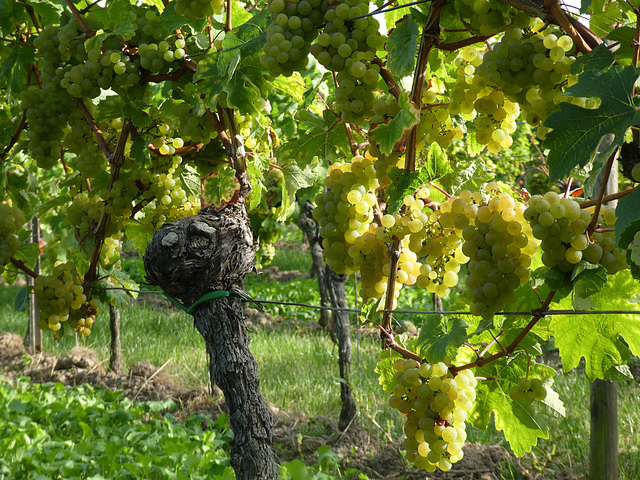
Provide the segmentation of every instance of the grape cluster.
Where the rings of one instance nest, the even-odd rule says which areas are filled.
[[[478,205],[473,222],[463,228],[462,233],[465,242],[461,251],[470,258],[467,265],[468,273],[465,283],[465,292],[472,302],[470,309],[472,314],[490,318],[516,299],[515,288],[529,280],[531,259],[537,250],[537,243],[532,236],[531,230],[523,215],[526,208],[523,203],[515,199],[508,193],[497,194],[497,185],[489,183],[486,189],[493,195],[488,202]]]
[[[540,240],[543,251],[542,261],[545,266],[569,273],[583,260],[593,264],[601,264],[610,275],[626,267],[625,255],[616,249],[613,228],[615,224],[615,208],[603,206],[597,223],[605,231],[595,231],[588,238],[587,229],[592,220],[592,213],[585,209],[581,209],[579,203],[571,198],[562,197],[555,192],[548,192],[542,196],[533,196],[529,201],[529,206],[524,213],[524,217],[531,224],[533,236]]]
[[[217,137],[217,133],[208,115],[203,111],[199,114],[192,108],[188,102],[183,102],[173,105],[173,112],[179,119],[178,124],[176,127],[178,133],[182,139],[196,143],[200,142],[207,144],[213,139]],[[160,132],[167,135],[171,129],[169,125],[167,129]]]
[[[21,210],[6,203],[0,203],[0,274],[3,273],[5,267],[16,252],[20,246],[20,240],[16,234],[26,221]]]
[[[494,35],[504,30],[505,26],[524,21],[521,19],[524,15],[528,21],[527,15],[508,5],[500,2],[493,2],[489,0],[456,0],[455,5],[461,18],[470,28],[474,32],[487,36]]]
[[[540,379],[533,379],[521,378],[518,383],[512,386],[509,391],[509,395],[512,400],[517,401],[521,400],[527,403],[531,403],[534,401],[543,401],[547,395],[547,391]]]
[[[36,277],[34,291],[36,295],[40,312],[39,327],[57,332],[61,330],[63,324],[67,323],[76,331],[86,336],[90,334],[97,312],[97,303],[93,300],[89,301],[82,285],[82,279],[78,274],[75,265],[71,262],[57,263],[54,267],[51,275],[40,275]]]
[[[377,86],[380,75],[380,66],[371,63],[376,51],[384,47],[385,40],[379,32],[379,23],[371,16],[351,20],[369,12],[369,2],[364,0],[342,0],[327,10],[324,17],[325,25],[323,32],[319,35],[316,43],[312,46],[311,52],[322,66],[337,73],[336,79],[338,84],[335,98],[343,121],[357,123],[374,114],[373,107],[375,101],[374,90]]]
[[[314,210],[314,217],[319,223],[328,264],[335,272],[349,274],[358,270],[362,264],[363,260],[360,249],[356,244],[356,240],[369,232],[369,228],[374,218],[374,208],[377,203],[377,198],[373,192],[379,185],[373,158],[366,156],[354,156],[350,163],[336,163],[330,166],[327,177],[324,183],[327,188],[326,192],[318,195],[315,200],[318,208]],[[353,254],[349,253],[350,246],[354,246]],[[364,237],[359,243],[364,242]]]
[[[178,15],[183,15],[188,18],[194,18],[199,19],[220,14],[224,11],[224,0],[177,0],[175,6],[175,10]]]
[[[394,364],[396,372],[393,378],[394,384],[386,388],[391,394],[388,404],[406,416],[404,431],[407,437],[404,442],[408,460],[413,462],[417,467],[432,473],[437,467],[445,472],[450,470],[453,464],[463,458],[462,447],[467,437],[465,428],[469,412],[473,409],[476,393],[477,381],[470,370],[464,370],[454,375],[445,363],[440,362],[432,364],[425,362],[420,364],[413,360],[397,359]]]
[[[69,116],[69,127],[62,143],[63,147],[76,155],[76,159],[70,163],[83,178],[94,178],[102,172],[106,172],[108,163],[105,157],[94,140],[93,133],[83,113],[78,109],[74,109]],[[86,101],[85,103],[90,110],[94,105],[90,102]]]
[[[545,29],[537,33],[526,33],[521,26],[514,25],[507,28],[501,40],[489,51],[485,53],[482,63],[477,70],[477,74],[485,79],[490,85],[500,88],[510,100],[519,104],[523,111],[525,120],[532,125],[539,125],[557,108],[556,104],[562,101],[584,102],[584,100],[570,98],[563,95],[563,89],[571,82],[570,73],[574,57],[569,55],[573,48],[573,43],[570,37],[550,28]],[[540,136],[544,137],[546,126],[539,131]],[[533,27],[538,28],[539,24],[535,23]]]
[[[26,109],[29,126],[26,132],[28,141],[27,148],[31,157],[36,161],[39,168],[50,169],[61,161],[62,154],[61,142],[64,137],[64,127],[67,122],[72,106],[72,98],[65,92],[60,92],[57,96],[47,95],[45,91],[32,85],[21,93],[22,106]]]
[[[267,36],[260,62],[274,76],[281,75],[290,76],[295,71],[302,71],[307,64],[311,43],[318,35],[318,29],[323,21],[323,0],[302,0],[298,2],[294,2],[283,0],[269,0],[269,10],[271,14],[271,21],[267,29]]]

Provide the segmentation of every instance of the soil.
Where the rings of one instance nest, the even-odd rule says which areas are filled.
[[[476,444],[469,444],[464,447],[465,456],[451,472],[430,474],[411,468],[402,455],[401,440],[381,440],[361,428],[354,422],[342,433],[338,428],[336,420],[325,417],[308,418],[302,415],[291,415],[272,406],[275,425],[275,436],[273,443],[280,460],[284,462],[298,458],[308,463],[315,463],[317,448],[328,444],[342,460],[343,468],[357,468],[371,479],[417,479],[496,480],[500,478],[501,465],[512,460],[509,453],[502,447]],[[197,413],[206,413],[215,417],[226,410],[220,394],[211,396],[205,389],[181,390],[176,381],[163,373],[162,369],[148,362],[140,362],[132,366],[127,374],[117,375],[108,369],[108,365],[100,361],[92,350],[80,347],[73,348],[67,357],[60,358],[47,354],[25,355],[22,337],[6,332],[0,334],[0,372],[4,379],[12,380],[19,375],[27,375],[35,382],[60,382],[66,385],[90,384],[124,392],[127,397],[141,401],[172,399],[181,406],[177,415],[185,416]]]

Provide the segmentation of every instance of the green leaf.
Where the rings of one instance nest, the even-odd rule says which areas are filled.
[[[640,210],[637,205],[640,205],[640,188],[636,188],[632,193],[618,200],[616,211],[615,235],[617,246],[621,249],[626,249],[636,234],[640,229]]]
[[[475,375],[490,378],[497,378],[497,380],[479,382],[477,388],[477,397],[472,422],[474,426],[484,430],[488,424],[491,415],[493,414],[496,429],[503,431],[504,435],[515,455],[519,457],[530,451],[533,446],[537,444],[538,438],[549,438],[549,428],[538,406],[521,401],[516,402],[511,399],[508,392],[511,386],[526,375],[527,360],[525,353],[519,353],[517,361],[512,361],[505,365],[498,362],[494,362],[476,370]],[[532,363],[529,370],[529,378],[539,378],[544,380],[555,374],[554,370],[543,365]],[[561,403],[558,398],[553,404],[553,411],[562,410]]]
[[[403,77],[412,73],[414,69],[415,61],[420,35],[419,25],[414,21],[412,16],[409,15],[392,30],[387,40],[387,52],[388,54],[387,67],[393,76],[399,78]]]
[[[15,95],[24,90],[27,83],[27,67],[29,63],[34,63],[34,53],[35,49],[31,46],[13,45],[8,56],[2,56],[2,68],[0,71],[0,76],[6,79],[7,95]]]
[[[613,52],[606,47],[606,45],[602,44],[586,54],[578,56],[571,66],[573,74],[579,74],[582,69],[587,70],[602,70],[600,71],[608,70],[616,61],[616,57]]]
[[[313,185],[316,180],[316,177],[313,171],[316,165],[312,164],[307,165],[304,170],[294,163],[282,167],[283,178],[282,187],[282,201],[281,206],[276,209],[275,218],[278,221],[284,221],[292,214],[295,209],[295,194],[297,190]]]
[[[325,72],[324,74],[315,85],[313,85],[304,93],[303,97],[303,101],[300,106],[301,109],[306,109],[310,107],[314,102],[322,84],[330,78],[332,77],[331,72]]]
[[[607,71],[589,70],[582,73],[579,77],[578,83],[566,90],[567,94],[578,97],[598,98],[602,101],[597,109],[586,109],[570,103],[559,103],[560,110],[551,114],[544,124],[553,130],[549,132],[544,142],[544,148],[550,150],[547,162],[549,167],[550,181],[558,180],[570,175],[574,167],[584,167],[597,151],[603,136],[610,134],[614,135],[614,141],[606,150],[600,153],[604,158],[608,158],[617,146],[622,145],[627,129],[640,122],[640,116],[633,100],[633,92],[639,70],[632,67],[624,67],[617,65]]]
[[[577,367],[581,358],[585,358],[587,376],[591,379],[606,377],[606,373],[612,368],[623,363],[630,350],[633,355],[640,354],[640,311],[638,304],[628,301],[640,291],[640,287],[628,271],[623,271],[610,277],[601,292],[590,297],[598,309],[615,310],[638,310],[638,315],[618,314],[554,315],[550,323],[550,328],[554,333],[556,346],[559,350],[565,372]],[[623,344],[622,339],[628,347]]]
[[[290,77],[281,76],[277,77],[272,83],[274,90],[280,92],[281,94],[288,95],[294,101],[300,104],[304,103],[305,87],[305,83],[303,78],[298,72],[294,72]]]
[[[18,291],[14,300],[14,310],[17,312],[21,312],[25,311],[29,296],[29,289],[25,286]]]
[[[419,123],[420,117],[420,113],[416,107],[412,105],[406,92],[402,92],[398,101],[402,108],[394,118],[387,124],[380,124],[373,130],[370,136],[373,141],[378,144],[380,151],[386,155],[391,153],[395,145],[403,136],[406,131]]]
[[[574,286],[574,293],[579,297],[585,299],[594,295],[601,291],[607,281],[607,275],[605,269],[600,265],[595,265],[584,262],[580,262],[573,270],[571,279],[572,279]]]
[[[456,317],[449,317],[434,314],[425,316],[417,343],[419,355],[431,363],[442,362],[447,355],[453,359],[457,350],[468,337],[467,332],[469,325],[466,321]]]
[[[235,169],[225,167],[217,168],[209,177],[204,180],[204,193],[208,203],[217,206],[221,206],[230,202],[236,192],[239,188],[239,183],[235,175]]]
[[[334,128],[328,128],[324,118],[316,115],[307,110],[302,110],[295,115],[300,127],[304,127],[304,133],[298,138],[291,139],[276,150],[275,155],[280,163],[295,159],[301,167],[307,164],[316,157],[330,161],[343,158],[350,152],[349,145],[344,129],[336,123],[332,124]]]

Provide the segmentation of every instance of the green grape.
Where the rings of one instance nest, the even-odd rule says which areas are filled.
[[[518,381],[519,382],[510,388],[509,393],[510,398],[515,401],[523,401],[527,403],[531,403],[534,401],[541,401],[545,399],[547,395],[547,390],[543,385],[541,379],[527,379],[523,378]]]
[[[635,165],[634,166],[631,171],[631,175],[632,179],[636,182],[640,182],[640,163]]]
[[[175,6],[175,10],[178,15],[183,15],[188,18],[194,18],[199,19],[223,13],[224,9],[224,1],[216,0],[177,0]]]

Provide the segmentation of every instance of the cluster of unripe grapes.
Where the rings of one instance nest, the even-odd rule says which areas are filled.
[[[201,142],[205,144],[217,137],[217,133],[210,119],[204,110],[198,114],[193,110],[188,102],[182,102],[173,105],[173,112],[178,118],[178,122],[175,127],[181,139],[195,143]],[[170,133],[172,127],[167,125],[166,129],[161,125],[161,133],[166,135]]]
[[[507,28],[501,40],[490,50],[485,53],[481,64],[477,70],[477,74],[485,79],[490,85],[500,88],[511,101],[518,103],[523,111],[526,122],[538,127],[555,109],[560,101],[570,101],[582,104],[585,100],[569,98],[563,94],[563,90],[572,80],[570,74],[574,57],[569,55],[574,47],[570,37],[550,28],[546,28],[536,33],[529,33],[522,29],[529,27],[527,18],[527,26],[513,25]],[[539,130],[539,136],[543,138],[547,130],[545,126]],[[541,26],[541,21],[533,24],[534,29]]]
[[[343,0],[325,11],[325,25],[315,44],[311,48],[311,52],[323,67],[338,73],[336,77],[337,86],[335,99],[343,121],[358,123],[363,119],[373,115],[373,106],[375,101],[374,92],[380,77],[378,66],[370,63],[374,58],[375,52],[383,47],[385,41],[379,32],[379,23],[372,16],[357,18],[369,12],[369,2],[362,0]]]
[[[471,30],[482,35],[494,35],[504,30],[505,26],[518,22],[519,17],[524,14],[516,9],[502,2],[493,2],[489,0],[456,0],[455,4],[461,19],[469,26]]]
[[[592,220],[592,213],[587,209],[581,209],[579,203],[572,198],[562,197],[555,192],[548,192],[542,196],[533,196],[529,201],[529,206],[523,214],[532,227],[532,234],[540,240],[543,251],[542,260],[545,266],[569,273],[583,260],[593,264],[601,264],[609,275],[627,267],[625,255],[615,247],[614,227],[616,219],[615,208],[602,206],[597,222],[602,231],[597,230],[588,235],[588,227]]]
[[[509,193],[499,193],[497,185],[490,183],[486,187],[491,196],[488,201],[475,203],[471,192],[466,193],[457,206],[457,210],[469,218],[469,225],[463,228],[462,235],[465,241],[461,251],[470,258],[467,265],[468,275],[465,281],[465,291],[471,302],[470,313],[486,318],[490,318],[516,299],[515,289],[529,280],[530,276],[529,267],[538,245],[532,235],[531,230],[523,215],[526,206]]]
[[[214,15],[221,14],[224,10],[224,0],[177,0],[175,4],[175,12],[179,15],[183,15],[188,18],[193,18],[200,19]]]
[[[300,1],[270,0],[269,5],[269,10],[271,14],[271,22],[267,29],[267,36],[260,62],[274,76],[281,75],[290,76],[295,71],[301,71],[307,65],[311,42],[318,36],[318,28],[322,23],[325,6],[322,0],[304,0]]]
[[[406,416],[404,431],[407,437],[404,442],[408,460],[420,468],[432,473],[437,467],[445,472],[450,470],[453,464],[463,458],[462,447],[466,439],[466,420],[474,405],[477,381],[470,369],[453,374],[445,363],[441,362],[431,364],[427,362],[419,363],[414,360],[397,359],[394,364],[396,372],[393,378],[393,384],[387,387],[387,391],[392,394],[388,404]]]
[[[521,400],[527,403],[531,403],[534,401],[543,401],[547,395],[547,391],[540,379],[535,379],[521,378],[518,383],[512,386],[509,391],[509,395],[512,400],[517,401]]]
[[[21,210],[6,203],[0,203],[0,274],[4,271],[5,267],[19,248],[21,243],[18,236],[16,234],[26,220]]]
[[[97,312],[97,303],[93,300],[88,300],[82,285],[82,280],[72,262],[57,263],[54,267],[51,275],[40,275],[36,277],[34,291],[37,297],[40,314],[38,325],[43,330],[48,329],[56,332],[60,331],[64,323],[68,323],[75,331],[86,336],[90,334]]]

